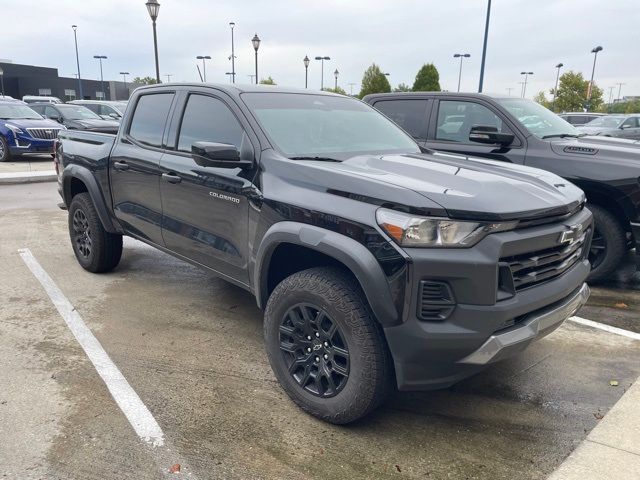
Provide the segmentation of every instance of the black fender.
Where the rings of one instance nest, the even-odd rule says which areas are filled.
[[[267,282],[271,257],[277,246],[283,243],[288,243],[302,246],[319,252],[329,256],[342,263],[354,274],[360,285],[377,320],[384,326],[394,325],[398,323],[399,318],[386,277],[380,265],[370,251],[363,245],[357,241],[336,232],[311,225],[287,221],[273,224],[265,234],[257,253],[253,282],[258,306],[263,309],[268,299],[268,287]]]
[[[103,195],[94,175],[88,168],[76,164],[66,165],[62,173],[62,192],[64,201],[68,208],[72,200],[71,181],[75,177],[84,183],[95,207],[102,224],[106,231],[113,233],[122,233],[122,230],[116,220],[113,219],[108,209]]]

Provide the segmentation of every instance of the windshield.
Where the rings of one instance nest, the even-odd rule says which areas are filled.
[[[25,105],[19,104],[0,104],[0,119],[42,119],[43,117],[29,107]]]
[[[605,116],[594,119],[583,126],[590,127],[601,127],[616,128],[627,118],[622,116]]]
[[[520,99],[501,98],[496,100],[519,121],[518,122],[532,134],[540,138],[558,137],[565,136],[577,136],[581,134],[575,127],[549,110],[537,103],[530,100]]]
[[[69,120],[100,119],[102,118],[90,110],[83,106],[77,105],[58,105],[57,107],[64,119]]]
[[[127,102],[114,102],[110,104],[110,105],[120,112],[122,114],[124,114],[125,110],[126,110]]]
[[[275,145],[288,157],[325,157],[344,159],[355,154],[376,153],[416,153],[420,151],[416,143],[398,127],[371,107],[357,100],[344,96],[264,92],[266,93],[242,93],[242,99],[252,111],[266,133]]]

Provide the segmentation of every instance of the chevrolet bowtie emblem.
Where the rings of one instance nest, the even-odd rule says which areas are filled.
[[[582,227],[581,223],[576,225],[568,226],[568,230],[563,231],[560,236],[559,243],[572,243],[577,240],[580,236],[582,232]]]

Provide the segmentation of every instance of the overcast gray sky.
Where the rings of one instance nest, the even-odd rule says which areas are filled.
[[[210,55],[213,59],[207,66],[208,81],[229,82],[225,72],[230,71],[230,34],[228,22],[235,21],[237,83],[247,83],[254,67],[254,55],[250,40],[255,32],[262,40],[259,52],[259,77],[272,76],[279,85],[304,86],[303,56],[330,55],[331,61],[325,63],[325,85],[333,85],[333,70],[340,70],[339,84],[349,92],[349,83],[355,83],[354,92],[358,90],[364,69],[374,61],[389,73],[392,87],[401,82],[412,84],[417,70],[424,63],[433,61],[439,70],[442,89],[457,89],[458,63],[451,56],[457,52],[472,54],[463,67],[462,90],[477,91],[487,0],[326,0],[318,1],[296,0],[161,0],[158,29],[161,75],[172,74],[174,81],[198,81],[195,55]],[[552,87],[555,80],[555,66],[559,61],[589,78],[593,59],[592,48],[600,44],[605,49],[598,56],[595,80],[608,97],[608,88],[624,81],[622,94],[640,95],[640,0],[493,0],[484,91],[506,93],[509,86],[519,93],[520,71],[527,70],[535,73],[527,87],[527,97]],[[104,65],[105,79],[121,79],[117,72],[128,71],[134,76],[154,75],[152,31],[144,0],[3,0],[0,58],[8,58],[18,63],[58,67],[60,75],[71,76],[76,72],[72,25],[77,23],[82,77],[99,79],[99,68],[93,54],[108,55]],[[309,88],[320,88],[320,64],[312,60],[309,70]]]

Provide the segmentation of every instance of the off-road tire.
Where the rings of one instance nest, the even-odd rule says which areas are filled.
[[[68,225],[71,242],[77,260],[84,269],[94,273],[108,272],[117,266],[121,258],[123,246],[122,235],[110,233],[105,230],[100,220],[90,195],[85,192],[74,196],[69,207]]]
[[[347,272],[335,267],[316,267],[293,274],[276,286],[267,303],[265,312],[264,331],[267,354],[273,370],[281,386],[293,401],[306,412],[325,421],[336,424],[346,424],[367,415],[380,405],[394,389],[394,377],[391,357],[381,328],[370,309],[357,281]],[[310,305],[322,311],[336,323],[344,338],[349,354],[349,373],[343,388],[333,396],[325,398],[310,393],[300,385],[289,371],[284,354],[280,348],[280,329],[287,312],[301,304]]]
[[[589,274],[588,281],[601,281],[606,279],[616,270],[628,249],[626,234],[625,230],[618,220],[607,210],[597,205],[589,204],[587,206],[594,216],[594,240],[590,254],[590,260],[594,260],[595,247],[603,241],[604,249],[604,256],[599,258],[597,262],[593,263],[591,273]]]

